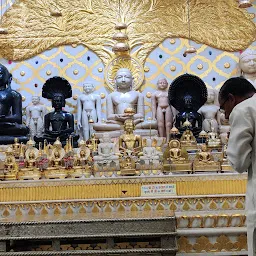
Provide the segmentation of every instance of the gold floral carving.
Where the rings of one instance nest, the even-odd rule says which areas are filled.
[[[214,249],[215,247],[216,251],[220,251],[224,250],[227,251],[231,251],[233,249],[234,245],[231,241],[230,238],[225,235],[222,235],[216,239],[216,243],[214,245]]]
[[[206,251],[206,252],[211,251],[213,250],[213,246],[210,242],[208,237],[202,236],[198,238],[197,237],[196,242],[193,247],[195,251],[199,253],[199,252]]]
[[[237,242],[234,243],[234,246],[235,250],[239,251],[241,250],[245,250],[249,249],[247,247],[247,236],[244,234],[242,234],[238,237]]]
[[[179,253],[180,252],[191,252],[193,250],[193,246],[189,243],[189,241],[187,237],[182,236],[178,239],[177,243],[178,242]]]
[[[82,44],[97,53],[105,65],[115,56],[111,50],[115,43],[112,37],[115,32],[114,27],[117,22],[123,22],[127,24],[126,34],[128,35],[132,56],[137,58],[143,63],[150,52],[166,38],[184,37],[189,38],[186,0],[167,1],[163,0],[91,0],[58,0],[58,9],[62,15],[58,17],[51,15],[52,9],[57,3],[53,0],[23,0],[16,1],[4,15],[2,27],[8,28],[8,34],[0,34],[0,52],[4,58],[12,60],[23,60],[36,55],[48,49],[62,45],[75,45]],[[256,28],[250,16],[245,10],[239,9],[236,0],[217,0],[213,1],[203,0],[190,0],[191,39],[199,43],[203,43],[227,51],[235,51],[244,49],[254,41]]]
[[[231,241],[230,236],[222,235],[218,236],[215,243],[210,241],[209,237],[203,236],[201,236],[197,238],[195,243],[191,241],[190,240],[190,239],[184,236],[182,236],[177,240],[178,246],[178,250],[180,253],[184,252],[189,253],[216,252],[237,252],[245,250],[247,250],[247,238],[245,234],[241,234],[241,235],[233,237]],[[235,240],[234,242],[232,241]]]

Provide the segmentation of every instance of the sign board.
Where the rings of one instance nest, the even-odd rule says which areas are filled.
[[[154,184],[150,185],[145,185],[141,186],[141,196],[173,196],[177,195],[176,190],[176,184]]]

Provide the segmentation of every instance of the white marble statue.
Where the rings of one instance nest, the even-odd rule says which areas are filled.
[[[242,52],[239,58],[239,68],[240,66],[242,76],[244,77],[254,85],[255,88],[256,86],[256,50],[248,49],[246,49],[246,50]]]
[[[44,129],[44,117],[47,112],[47,111],[46,107],[42,104],[40,102],[40,96],[32,96],[32,104],[27,106],[26,109],[26,123],[30,130],[30,135],[33,139],[34,136],[41,137],[42,137]]]
[[[173,115],[172,109],[169,105],[168,100],[168,91],[166,90],[168,86],[168,81],[164,78],[160,78],[157,83],[157,91],[155,91],[152,95],[152,111],[153,119],[158,121],[157,122],[159,135],[161,137],[166,137],[168,142],[169,140],[169,136],[171,127],[172,129],[174,116]]]
[[[230,131],[230,127],[229,120],[225,118],[225,113],[223,113],[219,111],[217,117],[217,119],[219,127],[219,131],[220,137],[222,144],[227,144],[227,140],[228,134]]]
[[[208,94],[206,103],[198,110],[198,114],[199,112],[203,117],[202,129],[207,132],[209,132],[213,129],[212,128],[216,131],[218,130],[218,127],[217,116],[219,108],[217,98],[217,91],[214,89],[208,89]]]
[[[219,137],[217,132],[213,129],[215,128],[212,128],[211,132],[208,132],[208,137],[206,143],[209,148],[217,147],[221,147],[221,141]]]
[[[103,133],[101,141],[98,145],[98,155],[93,156],[94,162],[94,170],[97,171],[107,171],[105,172],[112,171],[116,171],[120,170],[120,166],[119,157],[118,155],[115,155],[115,144],[111,142],[111,139],[109,133]]]
[[[160,152],[154,147],[143,147],[143,149],[142,154],[144,154],[140,156],[140,160],[142,160],[146,163],[145,164],[149,165],[150,163],[154,164],[159,163],[160,157]]]
[[[102,141],[98,144],[98,155],[94,156],[94,160],[97,161],[102,161],[106,160],[107,161],[114,160],[118,160],[119,158],[119,156],[115,155],[115,147],[114,143],[111,142],[111,139],[108,133],[104,133],[102,137]]]
[[[78,97],[77,102],[77,125],[78,129],[82,135],[82,139],[86,141],[90,138],[93,133],[93,128],[89,121],[91,118],[95,124],[97,122],[99,125],[101,122],[101,99],[100,95],[93,93],[94,89],[94,85],[90,83],[85,83],[83,86],[83,93]]]
[[[134,119],[135,129],[157,129],[157,122],[153,120],[149,121],[144,121],[145,114],[144,107],[144,97],[140,92],[133,90],[133,78],[130,70],[126,68],[122,68],[117,71],[115,79],[116,90],[108,95],[107,98],[106,108],[107,112],[107,118],[106,123],[101,124],[97,123],[93,125],[95,132],[117,131],[121,130],[126,119],[130,119],[130,116],[124,113],[125,109],[129,108],[133,108],[135,111],[133,118]]]

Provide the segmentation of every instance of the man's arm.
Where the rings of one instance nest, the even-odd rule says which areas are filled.
[[[234,109],[230,116],[230,120],[231,130],[228,143],[227,154],[228,159],[235,171],[241,173],[246,171],[251,164],[251,158],[252,148],[251,144],[253,139],[254,123],[250,116],[246,111],[239,109]]]

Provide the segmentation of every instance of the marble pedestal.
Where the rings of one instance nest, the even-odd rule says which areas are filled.
[[[97,172],[97,171],[104,172],[119,171],[120,169],[120,165],[119,160],[94,160],[94,171]]]
[[[141,165],[160,165],[160,161],[156,159],[140,159]]]
[[[162,168],[162,163],[161,165],[160,160],[152,159],[139,159],[141,160],[137,163],[136,164],[136,170],[161,170]]]
[[[192,163],[188,161],[189,162],[179,163],[175,163],[175,162],[168,164],[164,164],[164,173],[167,174],[171,172],[183,172],[192,173]]]

